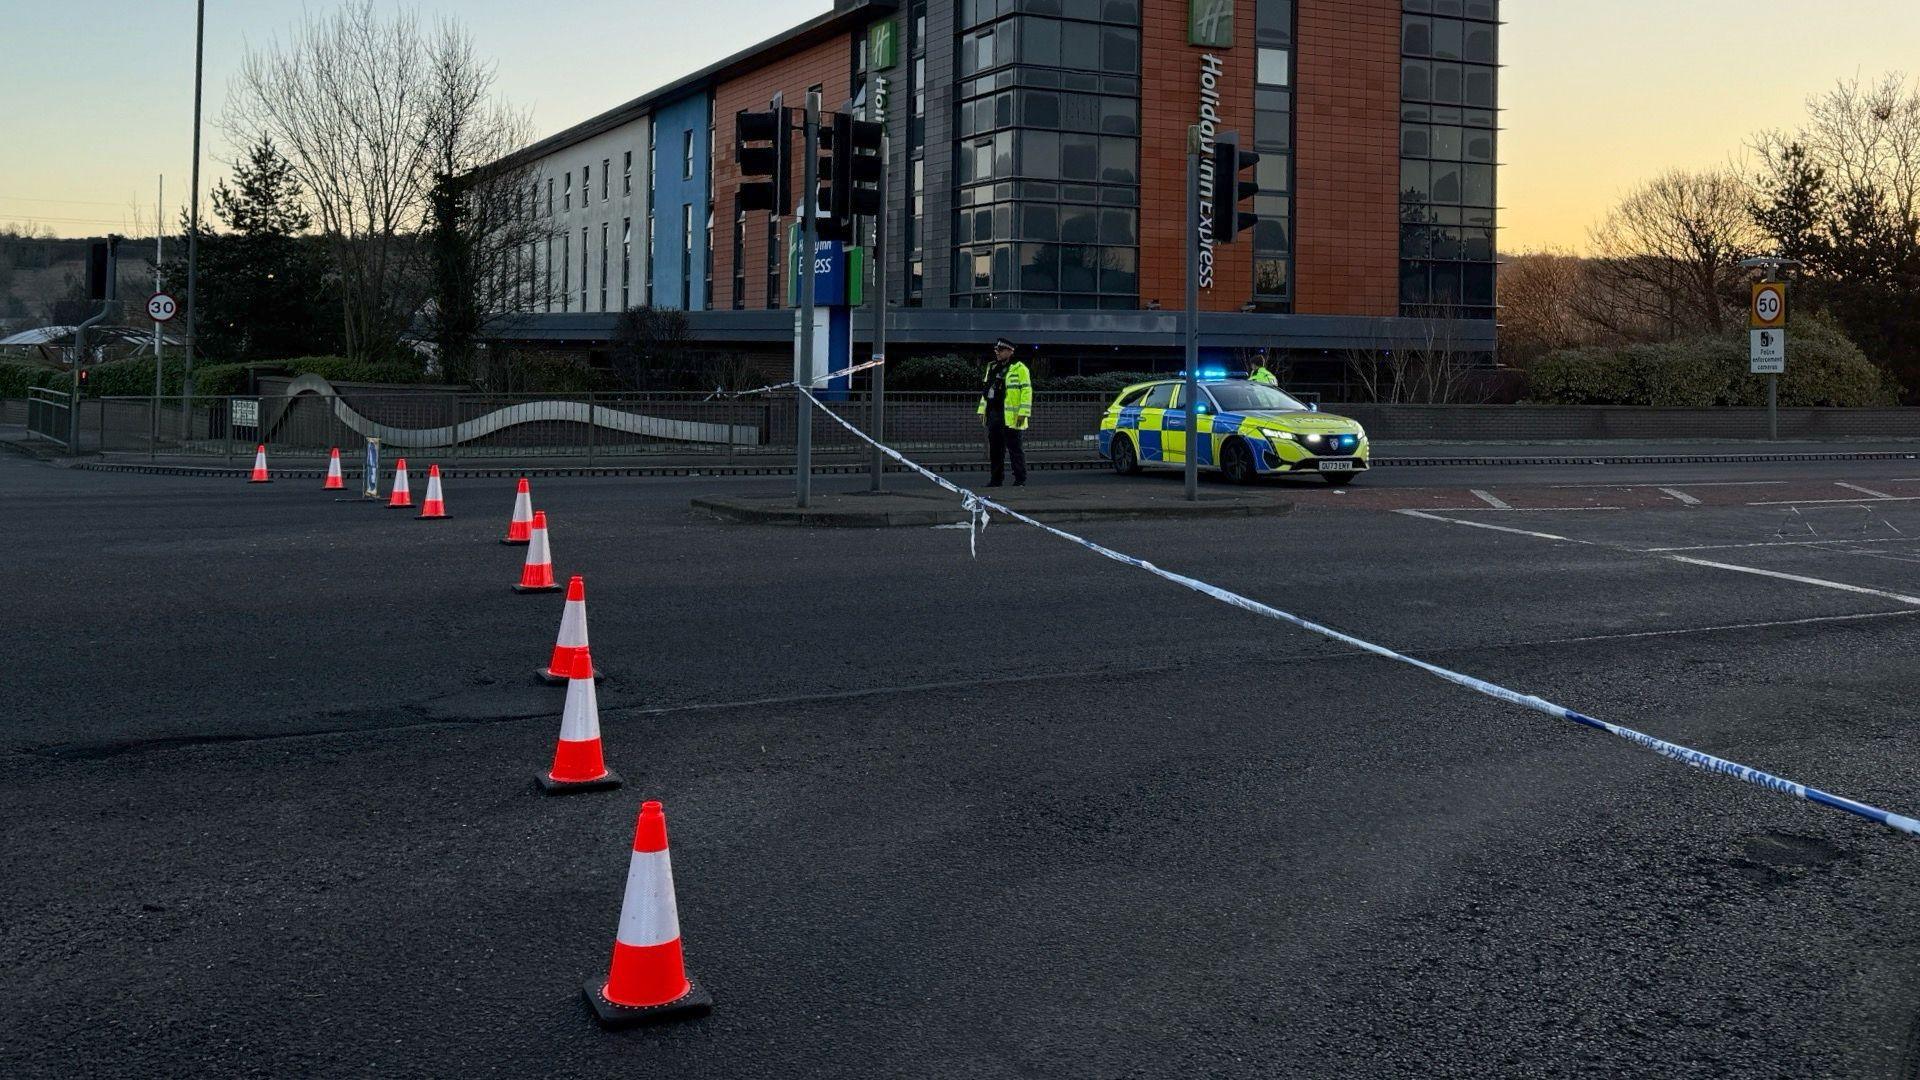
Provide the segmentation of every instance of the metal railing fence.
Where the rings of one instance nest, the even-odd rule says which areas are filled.
[[[44,438],[65,447],[70,444],[70,417],[72,409],[71,392],[40,387],[29,387],[26,400],[26,427],[30,436]]]

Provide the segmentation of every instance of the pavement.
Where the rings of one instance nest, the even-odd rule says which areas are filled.
[[[1057,523],[1146,518],[1206,518],[1260,516],[1287,513],[1295,504],[1274,488],[1236,488],[1212,484],[1192,501],[1186,498],[1183,486],[1114,483],[1103,478],[1095,482],[1068,482],[990,489],[978,484],[981,495],[1036,520]],[[797,507],[794,494],[756,495],[721,494],[697,496],[689,503],[697,513],[735,523],[857,528],[962,525],[974,517],[952,494],[925,484],[911,482],[888,491],[830,491],[811,498],[807,507]]]
[[[746,529],[693,515],[694,496],[777,497],[790,479],[536,479],[560,574],[586,574],[608,760],[630,783],[615,793],[542,800],[528,782],[550,755],[563,692],[532,682],[559,620],[559,597],[514,595],[520,550],[501,547],[511,482],[449,480],[450,521],[431,524],[299,484],[87,472],[0,454],[0,493],[11,522],[0,762],[0,1075],[1230,1077],[1910,1077],[1920,1059],[1920,870],[1912,838],[1490,699],[1204,597],[1010,522],[968,540],[951,529]],[[1911,734],[1920,630],[1920,468],[1908,461],[1382,468],[1341,493],[1306,480],[1273,486],[1297,511],[1268,517],[1084,522],[1090,539],[1418,656],[1715,754],[1910,815],[1920,808]],[[665,800],[688,966],[717,1000],[708,1019],[612,1035],[592,1024],[578,986],[606,968],[639,800]],[[1037,473],[1034,492],[1095,478]],[[1178,490],[1178,478],[1098,479]]]

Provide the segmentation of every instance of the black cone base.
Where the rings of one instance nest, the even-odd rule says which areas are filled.
[[[711,996],[689,978],[689,990],[681,998],[660,1005],[641,1007],[630,1007],[608,1001],[602,991],[606,980],[601,979],[587,982],[583,987],[584,995],[602,1027],[613,1029],[707,1015],[714,1005]]]
[[[545,795],[559,795],[616,789],[624,783],[616,773],[609,769],[604,775],[593,780],[576,782],[554,780],[546,770],[535,774],[535,781]]]

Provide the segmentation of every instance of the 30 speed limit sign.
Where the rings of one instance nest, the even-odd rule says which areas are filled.
[[[164,323],[173,319],[178,311],[178,304],[171,295],[164,293],[156,293],[151,296],[147,302],[146,309],[149,316],[153,321]]]
[[[1782,329],[1786,324],[1786,286],[1783,282],[1758,283],[1752,287],[1752,302],[1750,314],[1750,328],[1755,329]]]

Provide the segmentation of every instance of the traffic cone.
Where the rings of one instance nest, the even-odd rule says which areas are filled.
[[[511,545],[525,545],[530,541],[533,514],[531,506],[529,480],[523,476],[518,482],[513,512],[506,536],[502,538],[501,543]]]
[[[610,1028],[707,1014],[714,1004],[710,995],[691,981],[685,972],[663,810],[659,801],[647,801],[640,810],[619,924],[609,974],[605,979],[586,982],[583,992],[602,1026]]]
[[[258,444],[256,451],[256,455],[249,482],[254,483],[268,483],[272,481],[268,473],[266,453],[266,448],[264,444]]]
[[[583,577],[575,575],[569,581],[564,611],[555,645],[549,665],[535,670],[537,677],[550,684],[568,683],[578,672],[583,675],[589,672],[596,683],[604,678],[604,673],[591,665]],[[583,672],[577,665],[586,665]]]
[[[445,519],[449,517],[445,509],[441,485],[440,472],[437,464],[430,465],[427,491],[422,510],[418,517],[422,519]]]
[[[545,515],[543,511],[537,511],[534,515],[529,544],[520,582],[513,587],[520,592],[543,592],[558,591],[561,587],[555,579],[552,567]]]
[[[614,788],[621,784],[620,778],[606,767],[603,756],[594,683],[591,678],[577,677],[569,680],[559,736],[550,770],[536,774],[536,781],[547,794],[561,794]],[[580,664],[590,666],[591,658],[582,650]]]
[[[408,508],[412,506],[406,459],[402,457],[396,459],[395,474],[392,484],[391,493],[387,508]]]
[[[328,470],[322,490],[344,490],[344,485],[339,450],[336,446],[331,451]]]

